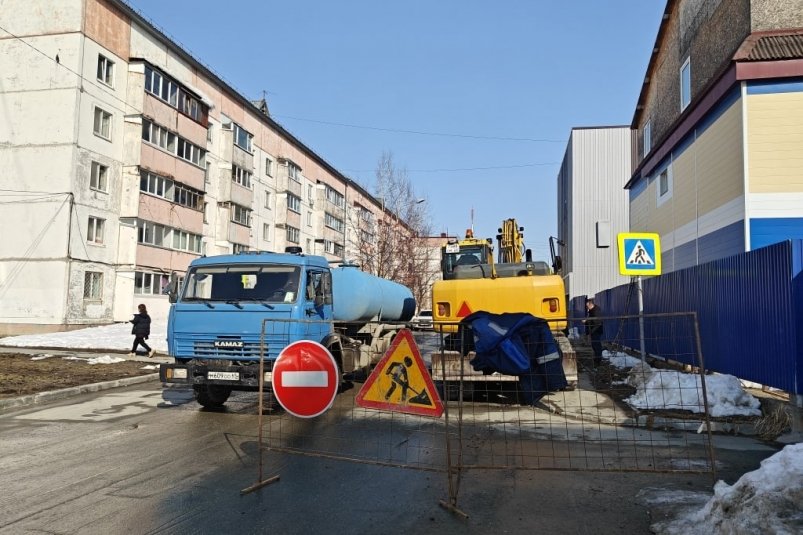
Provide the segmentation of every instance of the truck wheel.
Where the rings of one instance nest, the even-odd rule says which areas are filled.
[[[229,397],[233,388],[219,385],[196,385],[194,388],[194,396],[196,401],[205,408],[221,408],[225,403]]]

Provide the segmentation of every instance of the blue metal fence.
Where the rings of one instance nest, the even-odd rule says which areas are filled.
[[[791,240],[756,250],[643,280],[644,315],[677,312],[697,312],[703,353],[706,369],[732,375],[797,394],[803,392],[803,240]],[[676,337],[670,332],[660,332],[670,323],[645,320],[646,351],[655,355],[672,354],[683,363],[696,365],[694,347],[677,347],[689,337]],[[633,285],[622,285],[597,294],[595,298],[605,316],[631,315],[638,314],[638,296]],[[638,323],[610,320],[605,322],[605,338],[629,347],[639,348]]]

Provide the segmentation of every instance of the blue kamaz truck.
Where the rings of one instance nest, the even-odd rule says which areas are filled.
[[[369,371],[389,347],[394,336],[414,315],[416,304],[411,291],[403,285],[362,272],[355,266],[331,267],[325,257],[303,254],[299,248],[290,248],[284,253],[259,252],[198,258],[191,263],[182,282],[173,277],[169,289],[171,304],[167,332],[168,352],[175,362],[160,365],[161,382],[192,385],[197,402],[206,407],[221,407],[234,390],[259,390],[259,355],[264,355],[264,384],[269,388],[272,366],[284,347],[298,340],[310,340],[320,343],[332,353],[340,368],[343,388],[348,385],[350,379]]]

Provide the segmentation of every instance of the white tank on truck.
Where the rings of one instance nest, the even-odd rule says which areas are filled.
[[[416,304],[410,289],[402,285],[361,271],[354,265],[331,268],[326,258],[302,254],[297,247],[286,253],[247,253],[199,258],[190,264],[181,287],[173,281],[170,288],[171,307],[168,320],[168,351],[174,362],[160,365],[160,379],[166,383],[178,383],[192,386],[197,401],[205,407],[220,407],[234,390],[258,390],[260,354],[264,356],[264,382],[269,387],[273,363],[287,345],[300,340],[310,340],[320,343],[332,353],[341,371],[341,390],[351,386],[351,380],[366,374],[390,346],[393,338],[413,316]]]

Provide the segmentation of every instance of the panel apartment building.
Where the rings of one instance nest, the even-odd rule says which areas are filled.
[[[137,303],[145,303],[155,318],[167,316],[168,302],[162,292],[171,271],[184,272],[189,262],[199,256],[254,250],[283,251],[286,246],[299,246],[305,251],[337,259],[352,255],[356,236],[370,237],[383,205],[270,118],[266,102],[251,102],[124,3],[114,0],[7,0],[0,12],[0,287],[0,334],[49,331],[129,319]]]

